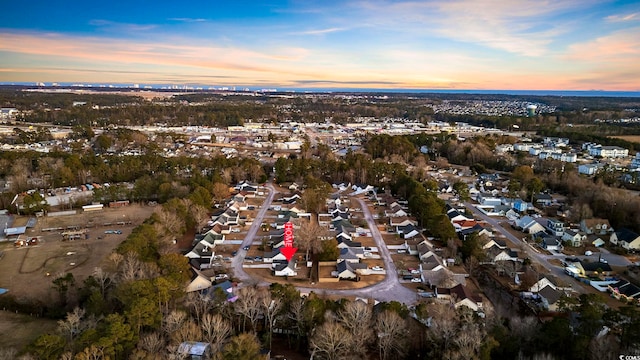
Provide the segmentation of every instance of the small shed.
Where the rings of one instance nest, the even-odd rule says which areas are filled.
[[[178,353],[181,354],[183,359],[192,360],[206,360],[211,359],[211,347],[209,343],[199,342],[187,341],[180,344],[178,348]]]

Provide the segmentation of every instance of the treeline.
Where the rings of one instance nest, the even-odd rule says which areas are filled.
[[[433,182],[426,182],[427,186],[417,181],[413,177],[406,175],[402,175],[391,187],[392,193],[396,194],[408,200],[410,213],[417,218],[421,226],[425,228],[427,234],[435,237],[441,240],[446,244],[448,240],[456,238],[456,234],[451,222],[446,214],[445,202],[437,196],[438,192],[437,184]]]
[[[98,156],[90,151],[79,154],[71,154],[64,152],[49,153],[45,155],[34,152],[0,152],[0,178],[6,179],[10,185],[10,191],[4,193],[0,198],[3,208],[7,208],[14,195],[30,189],[51,189],[63,187],[76,187],[89,183],[106,183],[121,184],[96,190],[93,200],[105,203],[116,200],[129,199],[133,201],[154,201],[165,202],[172,197],[188,197],[200,188],[206,189],[212,195],[215,183],[232,184],[246,179],[262,183],[267,179],[265,169],[257,160],[248,158],[227,158],[223,156],[196,159],[187,157],[179,157],[167,158],[151,153],[135,156],[103,155]]]

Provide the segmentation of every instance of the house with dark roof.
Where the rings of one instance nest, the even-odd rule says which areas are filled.
[[[283,260],[275,261],[273,265],[274,276],[296,276],[297,274],[296,265],[297,267],[296,261],[293,257],[290,261]]]
[[[412,224],[408,224],[410,225],[403,226],[399,226],[395,229],[397,229],[397,233],[403,237],[405,239],[409,239],[418,236],[420,233],[419,229],[415,226]]]
[[[542,307],[547,310],[552,311],[558,311],[558,301],[564,293],[550,286],[547,286],[539,290],[537,294],[541,297],[542,303]]]
[[[578,261],[573,260],[571,262],[568,258],[564,261],[576,268],[579,276],[584,277],[605,277],[610,276],[614,274],[614,272],[609,264],[601,261],[588,262],[584,260],[577,259]]]
[[[348,279],[352,280],[357,279],[359,274],[359,270],[367,269],[367,265],[359,263],[351,263],[346,261],[342,261],[337,263],[337,277],[340,279]]]
[[[552,251],[559,251],[562,249],[562,245],[560,240],[555,236],[544,233],[537,233],[542,235],[539,236],[539,237],[541,241],[540,243],[541,247],[547,250]]]
[[[448,301],[452,303],[456,309],[461,306],[465,306],[474,311],[482,310],[482,299],[479,295],[472,294],[470,290],[462,284],[459,284],[451,288],[436,288],[436,298],[440,300]]]
[[[631,303],[635,303],[640,306],[640,287],[636,286],[625,280],[621,280],[617,282],[608,285],[608,290],[612,295],[616,299],[625,301]]]
[[[500,249],[506,249],[507,247],[507,245],[505,241],[500,239],[497,239],[493,238],[495,239],[490,239],[487,243],[483,245],[483,249],[488,249],[494,246],[498,247]]]
[[[626,228],[621,228],[612,234],[609,241],[613,244],[621,246],[626,249],[640,249],[640,235]]]
[[[338,243],[337,247],[341,249],[346,248],[355,248],[362,247],[362,244],[359,242],[353,241],[348,237],[342,234],[341,234],[337,236],[336,237],[336,241],[337,239]]]
[[[566,229],[562,237],[563,242],[568,245],[574,247],[579,247],[586,243],[587,238],[586,234],[576,229]]]
[[[544,193],[540,193],[535,195],[534,196],[534,200],[535,204],[543,206],[549,206],[552,204],[553,200],[552,196],[549,194]]]
[[[352,263],[359,263],[360,259],[364,258],[364,252],[363,248],[356,248],[349,247],[345,248],[341,248],[337,261],[340,262],[344,261]]]

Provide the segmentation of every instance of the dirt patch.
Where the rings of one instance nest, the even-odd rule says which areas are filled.
[[[11,242],[0,245],[0,251],[4,251],[4,255],[0,260],[0,266],[4,269],[0,273],[0,286],[10,289],[13,295],[19,298],[29,298],[48,299],[51,293],[51,282],[57,275],[69,272],[73,274],[78,285],[98,267],[105,265],[107,256],[131,233],[132,229],[150,216],[154,208],[140,205],[131,206],[61,217],[39,218],[35,228],[28,230],[26,236],[31,237],[39,237],[39,245],[27,248],[15,248]],[[60,228],[66,229],[72,227],[86,231],[86,236],[79,240],[64,241],[60,231],[42,231],[43,229]],[[122,234],[105,234],[105,230],[119,230]]]
[[[19,351],[34,340],[40,335],[48,332],[52,332],[57,326],[56,321],[25,315],[16,314],[5,311],[0,311],[0,337],[0,348],[7,349],[13,348]]]

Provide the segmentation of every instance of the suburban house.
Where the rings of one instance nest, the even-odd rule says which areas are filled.
[[[551,251],[559,251],[562,249],[562,245],[559,239],[555,236],[544,233],[540,236],[541,242],[541,246],[545,249]]]
[[[640,287],[632,284],[625,280],[621,280],[617,282],[608,285],[608,290],[612,295],[616,299],[625,301],[629,303],[635,303],[640,306]]]
[[[420,231],[415,226],[410,224],[411,225],[402,226],[398,226],[397,229],[398,234],[402,236],[405,239],[409,239],[419,235]]]
[[[477,224],[471,228],[469,228],[462,230],[458,232],[459,236],[464,240],[466,240],[466,237],[476,232],[478,236],[485,236],[490,237],[494,235],[486,228],[479,224]]]
[[[268,263],[273,263],[279,261],[286,261],[286,257],[281,252],[282,247],[278,247],[280,248],[275,248],[270,252],[265,252],[263,258],[263,262]]]
[[[493,245],[495,246],[487,250],[488,256],[494,263],[500,261],[519,261],[518,254],[517,250],[513,249],[501,249],[497,246]]]
[[[612,244],[621,246],[626,249],[640,249],[640,235],[626,228],[620,228],[620,229],[611,234],[610,241]]]
[[[235,302],[238,298],[238,296],[234,294],[234,290],[233,285],[228,279],[224,281],[216,284],[206,290],[206,295],[210,298],[214,299],[220,294],[224,296],[228,302]]]
[[[525,216],[515,221],[515,227],[523,232],[530,234],[536,234],[540,232],[544,232],[545,228],[533,218],[529,216]]]
[[[191,268],[192,274],[192,278],[190,283],[186,286],[185,292],[201,291],[211,287],[212,283],[211,279],[198,270]]]
[[[391,208],[386,210],[385,211],[385,216],[390,217],[399,217],[408,216],[408,214],[403,208],[398,205],[396,205]]]
[[[565,229],[564,222],[552,218],[548,218],[546,223],[546,227],[550,232],[556,236],[560,237],[563,236]]]
[[[242,192],[254,193],[257,192],[258,188],[257,185],[250,184],[249,182],[245,181],[244,181],[236,185],[235,189]]]
[[[436,298],[440,300],[450,301],[456,309],[461,306],[465,306],[472,310],[477,312],[477,311],[482,309],[482,297],[472,294],[463,284],[459,284],[451,288],[436,288]]]
[[[393,217],[389,218],[390,226],[394,227],[398,227],[410,225],[417,225],[417,222],[405,216],[400,216],[402,217]]]
[[[592,234],[605,235],[614,232],[610,225],[608,219],[594,218],[590,219],[583,219],[580,223],[580,229],[585,233],[589,235]]]
[[[359,263],[351,263],[346,261],[342,261],[337,263],[337,277],[340,279],[348,279],[353,280],[358,278],[358,270],[362,270],[367,269],[367,265]]]
[[[337,260],[339,262],[346,261],[352,263],[359,263],[364,256],[364,251],[362,247],[356,248],[347,247],[340,249],[340,253]]]
[[[613,275],[614,273],[612,269],[608,263],[598,261],[592,262],[587,262],[583,260],[571,262],[571,265],[578,270],[578,275],[582,277],[604,277]]]
[[[483,245],[483,249],[489,249],[495,246],[496,247],[503,250],[507,248],[506,242],[504,240],[496,239],[490,239],[487,243]]]
[[[587,235],[582,232],[578,230],[572,229],[567,229],[562,236],[562,240],[570,246],[575,247],[579,247],[586,243]]]
[[[552,204],[553,200],[552,196],[549,194],[544,193],[534,194],[534,200],[535,204],[543,206],[549,206]]]
[[[529,206],[527,202],[520,199],[518,199],[513,202],[512,207],[514,209],[517,211],[522,212],[524,212],[528,210]]]
[[[447,212],[447,215],[452,223],[457,221],[472,220],[473,220],[460,213],[459,211],[455,209],[452,209]]]
[[[296,265],[296,260],[292,258],[290,261],[282,260],[277,261],[273,263],[274,276],[297,276]]]

